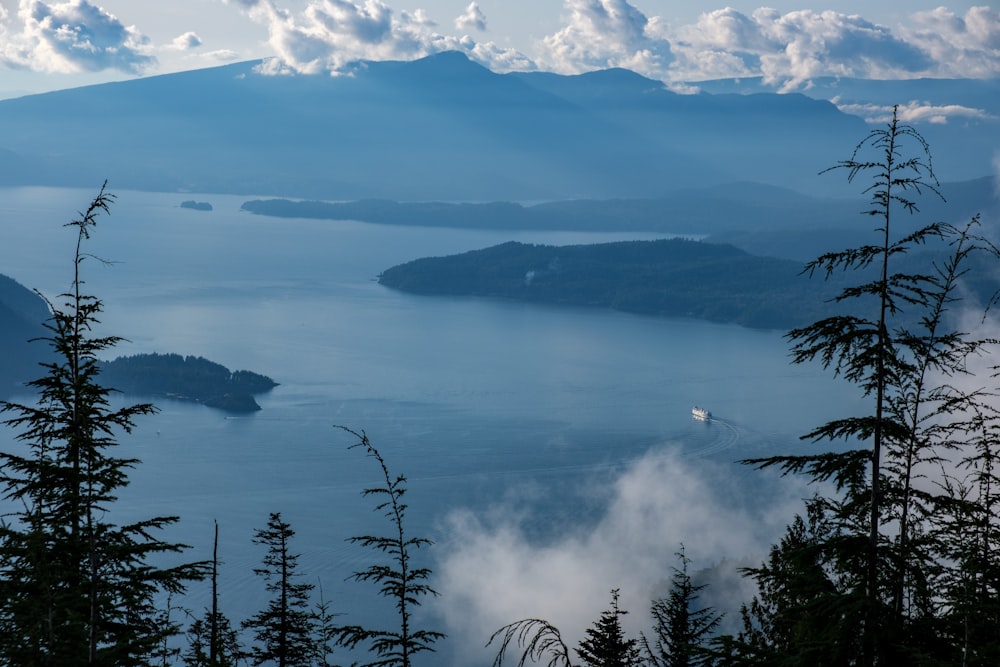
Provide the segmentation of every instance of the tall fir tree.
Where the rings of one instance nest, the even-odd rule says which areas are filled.
[[[361,449],[378,463],[383,484],[363,490],[363,496],[379,499],[374,510],[383,512],[391,527],[388,534],[349,537],[350,542],[366,547],[383,556],[387,562],[378,562],[354,574],[353,580],[378,584],[380,594],[392,601],[395,609],[396,624],[391,628],[374,629],[355,625],[339,628],[338,643],[350,649],[365,644],[375,658],[364,667],[411,667],[415,654],[434,651],[434,643],[446,636],[442,632],[414,627],[413,615],[425,596],[438,594],[427,582],[431,572],[430,568],[413,566],[414,551],[432,543],[428,538],[407,536],[405,516],[408,506],[402,500],[406,490],[406,477],[391,475],[385,460],[365,434],[341,427],[345,431],[357,437],[358,441],[350,447]]]
[[[722,620],[722,614],[718,613],[711,607],[698,607],[699,594],[707,584],[695,584],[687,571],[691,560],[686,556],[683,545],[676,554],[681,567],[674,567],[670,590],[667,597],[654,600],[651,606],[651,614],[654,620],[653,632],[656,640],[651,644],[645,637],[643,642],[648,660],[658,667],[705,667],[712,664],[715,654],[710,646],[713,636]]]
[[[951,603],[943,595],[943,574],[949,570],[941,526],[959,505],[925,479],[951,462],[988,411],[989,391],[963,389],[971,357],[981,354],[994,342],[956,330],[949,317],[973,256],[997,257],[996,247],[975,232],[976,218],[963,228],[938,222],[901,232],[898,213],[917,213],[916,195],[939,195],[926,140],[912,127],[902,123],[895,112],[887,127],[872,131],[838,167],[847,170],[849,180],[870,175],[871,208],[865,212],[876,220],[877,243],[826,254],[807,265],[808,272],[850,272],[861,281],[843,288],[836,300],[846,311],[789,333],[796,364],[816,360],[853,384],[870,400],[871,412],[828,422],[803,437],[816,441],[847,441],[847,449],[800,456],[775,456],[748,462],[761,467],[773,466],[832,484],[834,492],[809,501],[808,540],[785,540],[766,566],[750,570],[763,591],[749,617],[758,621],[743,636],[782,652],[771,664],[933,664],[955,653],[944,616]],[[821,626],[808,623],[818,612],[831,621]],[[951,550],[964,541],[959,530],[951,535]],[[914,257],[914,248],[932,246],[933,252]],[[770,627],[793,634],[763,637]],[[801,578],[808,572],[816,579],[810,583]]]
[[[219,529],[217,520],[214,524],[213,553],[209,576],[211,587],[211,607],[205,611],[203,616],[194,620],[187,631],[188,649],[182,656],[186,667],[234,667],[240,663],[244,656],[238,633],[227,616],[219,609],[218,572],[219,567],[218,546]]]
[[[635,667],[640,664],[640,654],[637,639],[626,637],[620,618],[628,612],[619,608],[619,589],[614,589],[611,593],[611,607],[602,613],[599,619],[585,633],[585,637],[575,651],[585,667]]]
[[[254,665],[274,664],[278,667],[311,667],[317,655],[315,636],[317,619],[311,607],[310,594],[315,585],[300,581],[302,575],[298,570],[298,555],[292,552],[290,542],[295,534],[289,523],[285,522],[279,513],[271,513],[266,528],[255,530],[254,542],[267,547],[262,566],[253,571],[266,580],[266,589],[272,596],[265,608],[243,623],[243,627],[253,631],[255,643],[250,654]]]
[[[14,505],[0,527],[0,664],[64,667],[105,665],[119,667],[147,664],[162,645],[165,637],[179,632],[157,609],[158,595],[182,592],[187,582],[204,575],[201,564],[158,567],[166,555],[181,552],[185,546],[159,540],[153,535],[178,520],[165,515],[122,525],[112,523],[117,492],[128,483],[127,471],[140,461],[115,455],[119,435],[132,432],[135,418],[155,412],[153,405],[136,404],[114,409],[109,398],[113,390],[100,384],[98,356],[113,347],[121,338],[95,334],[103,302],[85,292],[82,268],[89,255],[83,251],[101,213],[109,213],[114,197],[102,187],[85,211],[67,226],[75,229],[76,239],[71,287],[58,306],[49,301],[52,316],[47,325],[53,361],[44,363],[45,375],[27,384],[39,396],[36,404],[2,403],[7,425],[18,430],[18,450],[0,453],[0,477],[4,498]]]

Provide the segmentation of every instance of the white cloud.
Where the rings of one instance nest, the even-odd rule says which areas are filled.
[[[272,72],[286,71],[304,73],[333,72],[356,60],[409,60],[448,50],[458,50],[495,71],[506,71],[512,64],[521,68],[530,68],[530,60],[515,51],[499,47],[492,43],[479,43],[470,38],[445,35],[436,31],[436,24],[422,11],[396,12],[379,0],[310,0],[305,9],[297,15],[276,5],[274,0],[234,0],[254,20],[268,26],[269,44],[277,57],[269,64]]]
[[[898,119],[908,123],[921,123],[946,124],[950,118],[964,118],[987,119],[993,118],[986,110],[956,105],[934,105],[928,102],[911,101],[906,104],[898,105]],[[833,101],[841,111],[862,117],[866,122],[883,124],[891,121],[893,106],[869,104],[854,104],[842,103],[836,97]]]
[[[474,30],[483,31],[487,31],[487,23],[485,15],[481,10],[476,2],[471,2],[462,15],[455,19],[455,25],[456,29],[464,31]]]
[[[214,61],[221,62],[230,62],[238,60],[242,57],[238,52],[227,49],[219,49],[204,53],[203,58]]]
[[[51,3],[40,0],[20,0],[18,16],[24,26],[20,33],[3,35],[3,58],[6,64],[40,71],[65,73],[92,72],[110,69],[131,73],[140,73],[155,63],[149,40],[134,26],[126,26],[116,16],[85,0],[70,0],[59,3]]]
[[[1000,11],[986,6],[969,8],[964,16],[959,16],[943,7],[914,15],[915,27],[903,29],[902,33],[909,41],[923,49],[935,63],[935,76],[990,78],[1000,76]]]
[[[180,51],[186,51],[202,46],[202,39],[194,32],[189,31],[177,37],[173,40],[168,48]]]
[[[316,72],[336,70],[355,60],[414,59],[445,50],[458,50],[495,71],[546,69],[569,74],[610,67],[626,67],[676,88],[682,81],[757,76],[785,91],[809,87],[816,77],[903,78],[947,76],[997,76],[1000,71],[1000,13],[988,7],[974,7],[960,17],[943,8],[913,15],[908,25],[891,27],[873,23],[860,16],[834,11],[785,11],[763,8],[748,14],[729,8],[705,12],[693,25],[675,26],[661,16],[647,16],[628,0],[564,0],[564,26],[538,42],[535,57],[489,42],[445,33],[422,12],[393,11],[383,0],[307,0],[303,10],[296,13],[281,6],[281,0],[227,0],[267,27],[276,71]],[[465,32],[486,29],[486,19],[477,2],[471,2],[454,22],[455,29]]]
[[[436,568],[435,586],[443,602],[434,609],[443,616],[450,643],[467,642],[454,648],[468,664],[484,663],[484,645],[492,631],[521,618],[544,618],[554,623],[574,645],[607,606],[611,588],[620,588],[622,608],[631,612],[623,619],[633,634],[650,628],[647,610],[654,596],[663,595],[662,582],[669,579],[681,542],[692,561],[692,571],[712,566],[729,557],[757,565],[801,505],[801,496],[808,495],[798,481],[781,480],[768,473],[756,473],[755,489],[769,485],[775,490],[773,501],[755,500],[767,511],[748,508],[733,482],[734,463],[726,465],[686,460],[673,451],[658,451],[630,464],[610,488],[591,489],[598,498],[610,497],[605,514],[592,526],[552,536],[540,544],[526,537],[517,507],[497,509],[487,517],[456,513],[445,530],[450,539],[437,547],[445,555]],[[724,585],[731,591],[733,577]],[[748,595],[752,590],[752,582],[746,582]]]
[[[647,74],[663,73],[673,58],[669,43],[657,29],[658,25],[626,0],[565,0],[565,6],[569,13],[568,22],[561,30],[544,38],[543,43],[545,51],[540,60],[545,66],[559,72],[573,73],[609,67],[623,67]]]
[[[869,78],[908,77],[925,74],[936,65],[923,49],[897,35],[887,27],[871,23],[859,16],[827,11],[800,10],[783,14],[774,9],[760,8],[749,16],[728,8],[703,14],[695,25],[680,28],[674,46],[679,57],[670,76],[693,80],[704,78],[720,78],[727,66],[731,68],[726,77],[762,76],[765,82],[788,90],[808,85],[811,79],[827,76],[839,76]]]

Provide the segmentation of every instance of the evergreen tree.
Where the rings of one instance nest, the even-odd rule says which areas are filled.
[[[195,619],[187,630],[187,647],[181,656],[184,667],[235,667],[242,663],[243,655],[238,632],[226,616],[221,616],[213,621],[206,613],[205,617]]]
[[[188,629],[188,649],[183,656],[185,667],[235,667],[244,657],[238,633],[226,615],[219,610],[218,575],[218,523],[215,522],[210,578],[211,586],[211,606],[202,617],[195,620]]]
[[[281,667],[310,667],[316,655],[314,636],[316,628],[316,616],[310,608],[309,596],[314,585],[298,581],[300,574],[297,569],[298,555],[290,550],[290,540],[295,534],[290,525],[282,519],[280,513],[271,513],[266,528],[255,531],[254,542],[268,548],[261,567],[253,571],[265,579],[267,591],[273,595],[266,608],[244,622],[242,627],[253,630],[256,643],[252,649],[253,665],[262,665],[269,662]]]
[[[628,612],[621,610],[618,603],[619,590],[615,588],[612,592],[611,608],[605,611],[594,625],[586,630],[586,637],[575,651],[586,667],[633,667],[639,664],[639,653],[638,642],[634,639],[626,637],[619,618]]]
[[[157,517],[119,526],[111,521],[118,490],[128,483],[127,470],[140,462],[114,455],[118,435],[131,432],[135,418],[155,412],[149,403],[112,408],[109,389],[99,382],[98,355],[114,346],[120,338],[94,334],[103,303],[85,292],[81,271],[88,256],[83,249],[101,213],[107,213],[114,198],[103,186],[84,213],[66,226],[75,228],[76,240],[71,287],[58,307],[49,302],[52,315],[47,327],[54,360],[42,365],[47,374],[27,385],[38,393],[37,404],[2,403],[2,411],[13,414],[4,423],[21,431],[17,436],[21,449],[0,454],[0,476],[4,497],[16,507],[0,526],[0,664],[64,667],[83,665],[145,665],[160,648],[165,637],[179,632],[156,608],[157,595],[182,592],[187,581],[200,577],[204,570],[195,563],[165,569],[150,563],[185,547],[154,538],[154,533],[178,520],[174,517]]]
[[[324,598],[322,586],[319,585],[319,600],[316,605],[315,611],[316,621],[316,634],[315,641],[317,654],[316,663],[317,667],[335,667],[331,661],[339,633],[339,627],[334,620],[340,615],[332,611],[330,602]]]
[[[836,593],[843,584],[827,564],[824,548],[835,539],[832,522],[828,521],[823,499],[817,497],[807,501],[806,517],[796,516],[780,542],[771,549],[767,562],[746,572],[757,581],[758,593],[741,610],[743,628],[731,647],[740,665],[818,667],[851,664],[858,651],[859,605],[850,606]]]
[[[404,476],[392,477],[384,459],[365,434],[340,427],[358,438],[358,442],[351,446],[361,448],[378,463],[385,485],[364,489],[363,495],[382,499],[376,504],[375,511],[383,511],[391,526],[389,535],[366,535],[349,538],[351,542],[372,549],[388,558],[388,563],[380,562],[352,575],[356,581],[369,581],[378,585],[381,595],[393,601],[399,626],[390,629],[372,629],[359,626],[340,627],[338,641],[342,645],[351,649],[365,642],[377,658],[365,667],[411,667],[414,654],[434,651],[433,644],[446,635],[436,631],[414,628],[412,616],[424,596],[438,594],[426,581],[431,573],[431,569],[416,567],[412,564],[414,550],[432,543],[427,538],[407,536],[405,529],[405,514],[407,506],[402,500],[406,490]]]
[[[680,567],[674,567],[670,590],[667,598],[656,599],[651,606],[651,613],[655,623],[653,631],[656,639],[652,646],[644,637],[644,644],[648,659],[658,667],[698,667],[711,664],[715,653],[709,648],[710,640],[723,618],[712,607],[697,608],[699,593],[707,584],[695,585],[688,572],[689,560],[682,545],[676,555],[680,562]]]
[[[495,640],[499,642],[498,652],[493,662],[493,667],[501,667],[507,652],[512,643],[524,649],[517,663],[518,667],[524,667],[528,662],[539,663],[547,657],[546,667],[573,667],[570,658],[570,650],[564,641],[558,628],[547,621],[542,619],[529,618],[520,620],[504,626],[493,633],[486,645],[491,646]]]
[[[849,449],[812,455],[770,457],[749,462],[762,467],[775,466],[833,484],[835,493],[809,501],[809,516],[807,540],[787,539],[767,566],[749,571],[761,584],[762,597],[749,610],[759,623],[743,636],[779,652],[780,664],[910,664],[946,661],[954,654],[953,632],[943,620],[952,603],[942,596],[951,552],[966,551],[969,545],[959,531],[952,531],[949,547],[941,527],[961,504],[925,483],[925,476],[962,449],[987,412],[988,391],[962,389],[954,379],[968,374],[968,358],[982,353],[991,342],[952,329],[947,318],[971,257],[982,253],[995,258],[997,248],[975,233],[976,220],[962,228],[935,222],[908,233],[898,231],[897,212],[917,213],[916,194],[937,192],[928,145],[915,129],[899,122],[896,113],[886,128],[873,131],[838,168],[847,169],[849,182],[862,175],[871,175],[869,215],[877,219],[877,243],[823,255],[806,266],[808,272],[853,272],[862,281],[844,288],[835,301],[849,310],[789,333],[795,363],[816,360],[855,385],[871,400],[871,413],[830,421],[803,437],[817,441],[847,441]],[[916,264],[912,249],[928,245],[945,259]],[[810,622],[819,613],[828,620],[824,626]]]

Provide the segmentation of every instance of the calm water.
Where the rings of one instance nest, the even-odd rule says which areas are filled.
[[[629,465],[650,453],[674,447],[685,460],[722,462],[796,447],[798,434],[847,410],[850,395],[815,368],[790,367],[782,335],[692,321],[649,318],[596,310],[536,306],[499,301],[409,296],[380,287],[374,278],[389,266],[422,256],[450,254],[512,240],[563,245],[651,237],[635,234],[480,232],[256,217],[238,210],[245,197],[199,195],[216,208],[210,213],[180,209],[184,195],[120,192],[109,217],[101,218],[89,251],[115,264],[85,266],[87,287],[105,302],[104,331],[129,338],[117,353],[170,352],[203,356],[233,368],[270,374],[281,386],[259,400],[264,410],[246,418],[228,418],[218,411],[166,401],[122,444],[143,461],[122,496],[121,515],[179,514],[183,520],[170,536],[193,545],[196,558],[209,555],[213,519],[220,521],[224,601],[237,621],[261,605],[260,585],[249,572],[262,556],[249,537],[276,510],[293,524],[303,565],[340,609],[378,616],[368,588],[343,579],[369,560],[344,538],[380,529],[382,519],[358,493],[378,482],[377,469],[335,425],[366,431],[385,456],[393,473],[408,476],[411,529],[446,544],[446,517],[457,508],[483,514],[504,503],[521,506],[526,540],[543,542],[567,527],[599,522],[614,481]],[[0,271],[52,297],[69,287],[73,234],[61,226],[88,203],[94,191],[26,188],[3,191],[0,201]],[[766,489],[751,492],[749,473],[733,465],[733,479],[746,481],[739,502],[767,497]],[[692,403],[709,407],[720,420],[706,425],[690,419]],[[188,604],[199,609],[205,597],[196,592]],[[441,555],[426,551],[432,568]]]

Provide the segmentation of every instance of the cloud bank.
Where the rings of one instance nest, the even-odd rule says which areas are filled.
[[[997,119],[984,110],[958,105],[934,105],[927,102],[911,101],[906,104],[898,104],[898,118],[907,123],[917,123],[946,124],[949,119]],[[833,101],[842,112],[862,117],[868,123],[884,124],[891,121],[893,106],[870,104],[853,104],[841,103],[837,97]]]
[[[609,67],[622,67],[646,74],[666,72],[673,59],[669,40],[657,35],[657,24],[626,0],[566,0],[565,5],[569,13],[568,23],[563,29],[543,39],[544,48],[541,59],[546,69],[572,73]]]
[[[485,664],[489,659],[482,648],[492,632],[506,624],[524,618],[544,618],[556,625],[573,645],[608,606],[610,589],[621,589],[621,606],[630,612],[623,620],[632,636],[651,630],[647,609],[652,599],[666,594],[665,586],[677,561],[674,555],[682,544],[692,561],[691,572],[724,563],[712,577],[711,587],[725,587],[730,602],[748,599],[753,585],[737,576],[734,559],[758,565],[771,543],[802,506],[801,498],[809,493],[796,481],[782,480],[765,473],[753,473],[753,488],[773,488],[773,496],[757,497],[734,482],[734,470],[741,466],[685,459],[672,450],[655,451],[629,465],[610,488],[594,488],[591,492],[607,501],[606,510],[593,525],[537,541],[525,536],[524,517],[516,506],[496,509],[486,517],[456,513],[442,532],[450,538],[435,549],[445,557],[435,568],[435,586],[444,602],[435,611],[443,617],[450,644],[467,664]]]
[[[9,32],[7,28],[9,17],[6,11],[0,10],[0,20],[4,24],[0,32],[0,58],[7,67],[57,73],[95,72],[105,70],[115,70],[138,75],[156,64],[149,40],[134,26],[126,26],[115,16],[87,0],[70,0],[58,4],[37,0],[20,0],[17,14],[22,26],[20,32]]]
[[[514,50],[500,47],[491,42],[478,42],[467,36],[458,37],[439,33],[437,24],[421,10],[396,12],[379,0],[313,0],[297,15],[277,5],[274,0],[232,0],[254,20],[266,25],[269,35],[268,44],[277,56],[268,66],[269,71],[305,73],[334,72],[357,60],[409,60],[444,51],[455,50],[465,52],[470,58],[499,71],[533,69],[534,65],[528,58]],[[456,25],[485,29],[485,17],[473,2],[456,21]]]
[[[806,88],[816,77],[902,78],[929,77],[1000,77],[1000,11],[985,6],[972,8],[962,17],[942,8],[912,15],[907,25],[893,27],[874,24],[860,16],[833,11],[798,10],[785,13],[763,7],[747,15],[730,7],[703,13],[695,24],[674,27],[663,17],[646,15],[627,0],[564,0],[564,27],[540,40],[531,56],[488,42],[445,34],[422,12],[396,12],[380,0],[311,0],[298,15],[280,7],[276,0],[229,0],[266,27],[281,70],[303,72],[335,70],[356,59],[412,59],[445,50],[459,50],[495,71],[542,69],[563,73],[575,73],[610,67],[624,67],[669,83],[721,78],[757,76],[785,91]],[[487,19],[474,1],[454,22],[457,31],[485,31]]]
[[[407,60],[454,49],[496,72],[544,69],[566,74],[623,66],[673,86],[709,79],[760,76],[769,84],[786,91],[806,89],[816,77],[911,78],[921,77],[990,78],[1000,77],[1000,9],[985,5],[958,14],[943,7],[910,15],[901,25],[879,25],[859,16],[836,11],[803,10],[784,12],[763,7],[747,14],[729,7],[705,12],[691,25],[673,25],[668,17],[645,14],[628,0],[563,0],[563,26],[537,40],[528,54],[480,37],[488,30],[487,18],[477,2],[470,2],[458,17],[431,17],[424,10],[398,11],[382,0],[300,0],[293,11],[291,0],[221,0],[266,29],[271,72],[336,72],[355,60]],[[85,72],[115,70],[138,75],[156,66],[155,49],[176,53],[199,47],[197,25],[172,41],[156,46],[135,26],[126,24],[90,0],[19,0],[16,17],[0,6],[0,65],[44,72]],[[202,55],[225,59],[238,57],[233,51],[223,48]]]

